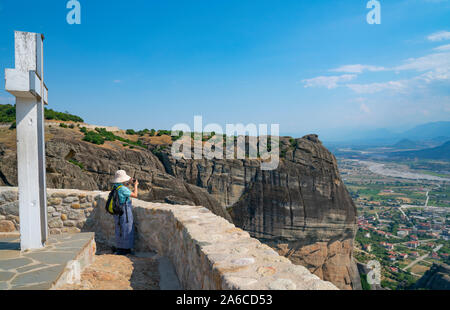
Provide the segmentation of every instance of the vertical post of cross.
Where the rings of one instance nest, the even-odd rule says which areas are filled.
[[[16,97],[17,156],[18,166],[19,200],[19,208],[21,243],[21,250],[41,248],[47,240],[47,219],[45,163],[44,114],[44,105],[47,104],[48,91],[44,81],[43,58],[43,34],[15,31],[15,69],[5,69],[5,89]]]

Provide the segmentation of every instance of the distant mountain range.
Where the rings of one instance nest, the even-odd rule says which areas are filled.
[[[450,140],[450,121],[442,121],[423,124],[403,132],[396,132],[384,128],[368,130],[337,130],[330,132],[323,131],[320,136],[327,146],[333,147],[334,146],[350,146],[348,147],[357,146],[380,146],[407,149],[436,147]]]
[[[394,147],[392,148],[401,149],[414,149],[423,146],[409,139],[403,139],[392,146]]]
[[[440,146],[436,147],[413,151],[408,151],[396,152],[390,153],[390,157],[414,158],[423,159],[433,159],[450,160],[450,141],[447,142]]]
[[[444,136],[449,140],[450,134],[450,122],[436,122],[432,123],[429,123],[417,126],[401,134],[403,137],[416,140],[422,140],[431,139]]]

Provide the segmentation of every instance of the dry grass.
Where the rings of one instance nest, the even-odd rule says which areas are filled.
[[[151,144],[156,145],[171,145],[172,143],[172,139],[170,136],[166,135],[161,135],[163,136],[152,136],[154,137],[144,136],[143,139],[144,141]]]
[[[16,147],[16,130],[11,130],[7,128],[0,128],[0,143],[4,144],[7,148],[14,149],[15,151]]]
[[[409,272],[410,271],[416,274],[423,274],[428,270],[431,268],[429,267],[418,264],[417,264],[415,265],[411,268],[410,268]]]
[[[403,201],[404,202],[410,204],[408,203],[412,203],[412,202],[411,198],[403,197],[396,197],[399,199]]]

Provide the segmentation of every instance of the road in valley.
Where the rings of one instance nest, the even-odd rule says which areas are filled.
[[[431,254],[429,253],[426,254],[418,258],[402,269],[403,271],[407,271],[407,269],[411,268],[418,263],[426,258]],[[432,252],[436,252],[440,250],[441,249],[443,245],[441,244],[437,246],[432,250]]]

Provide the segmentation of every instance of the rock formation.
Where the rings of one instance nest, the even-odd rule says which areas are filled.
[[[418,280],[414,286],[415,289],[442,290],[450,290],[450,266],[446,264],[440,264],[434,263],[430,269]]]
[[[174,160],[168,151],[164,152],[159,156],[167,172],[192,184],[207,189],[210,194],[230,210],[234,223],[289,258],[295,263],[306,266],[309,270],[323,279],[332,282],[342,289],[361,289],[360,280],[356,265],[353,260],[353,241],[356,231],[356,207],[340,178],[335,157],[323,146],[315,134],[298,139],[281,138],[281,149],[285,151],[285,155],[276,171],[262,171],[258,160]]]

